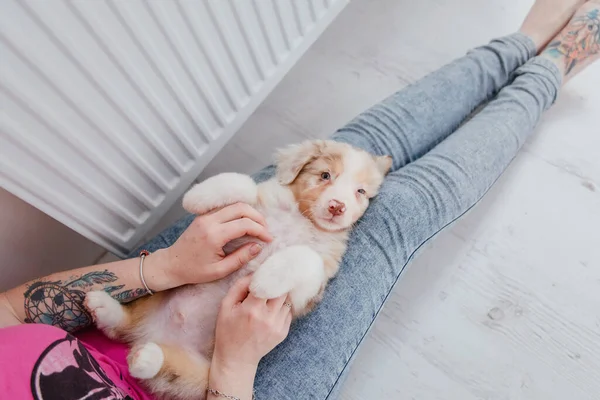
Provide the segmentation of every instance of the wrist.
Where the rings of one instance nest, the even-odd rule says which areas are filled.
[[[236,372],[256,371],[259,362],[262,357],[254,358],[256,357],[245,355],[242,349],[238,348],[235,357],[231,357],[228,353],[232,352],[227,350],[227,346],[223,347],[221,341],[217,340],[213,353],[212,363],[222,369],[227,370],[238,371]]]
[[[211,364],[208,386],[210,388],[232,396],[238,397],[243,400],[252,399],[254,381],[257,369],[257,364],[253,364],[233,362],[221,359],[217,357],[213,357]]]
[[[244,378],[253,380],[255,376],[257,369],[258,364],[252,364],[232,362],[228,362],[221,360],[217,358],[213,358],[211,365],[211,372],[215,372],[224,377],[235,377],[240,379]]]
[[[171,276],[170,259],[168,249],[160,249],[147,256],[144,260],[143,270],[144,278],[148,286],[152,291],[157,292],[170,289],[182,285],[177,282],[175,278]]]

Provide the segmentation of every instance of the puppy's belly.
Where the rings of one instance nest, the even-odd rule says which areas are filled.
[[[245,268],[223,279],[212,283],[185,286],[171,291],[164,303],[150,315],[138,331],[139,337],[144,341],[150,341],[159,343],[179,345],[192,351],[198,351],[206,355],[212,352],[216,321],[221,302],[234,282],[248,273]]]
[[[216,321],[221,302],[234,282],[246,275],[253,272],[273,253],[291,245],[305,244],[309,245],[313,243],[314,237],[310,222],[299,214],[292,212],[287,208],[259,208],[265,217],[270,231],[274,239],[271,243],[263,243],[263,249],[257,257],[238,271],[227,277],[218,281],[206,284],[190,285],[175,289],[169,292],[166,299],[159,308],[146,318],[142,325],[138,327],[136,336],[142,341],[148,341],[167,344],[176,344],[193,351],[198,351],[207,355],[211,353],[213,348]],[[226,244],[224,250],[228,255],[249,242],[261,242],[254,238],[246,236]]]

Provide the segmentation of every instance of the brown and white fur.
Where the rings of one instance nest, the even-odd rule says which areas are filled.
[[[256,297],[270,299],[289,293],[294,317],[307,314],[321,298],[327,281],[337,273],[346,245],[349,230],[365,211],[371,197],[375,196],[391,164],[391,157],[375,156],[346,144],[321,140],[306,142],[286,148],[277,154],[277,177],[257,185],[249,176],[232,173],[220,174],[194,186],[184,197],[183,206],[189,212],[200,214],[237,202],[243,202],[252,205],[265,216],[269,230],[275,240],[265,245],[258,257],[230,276],[212,283],[189,285],[143,298],[123,306],[103,291],[87,293],[86,305],[95,317],[97,326],[109,336],[129,342],[132,347],[128,359],[130,373],[145,382],[150,391],[160,397],[181,399],[204,398],[212,353],[217,313],[221,301],[234,281],[253,272],[250,290]],[[228,244],[225,251],[230,252],[256,238],[244,237]]]

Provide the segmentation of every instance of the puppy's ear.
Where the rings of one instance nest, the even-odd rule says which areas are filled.
[[[392,165],[393,160],[391,156],[374,156],[375,162],[379,171],[380,171],[382,175],[386,175],[389,171]]]
[[[293,145],[280,150],[276,154],[275,159],[277,166],[277,177],[280,183],[284,185],[288,185],[292,183],[306,164],[318,157],[320,151],[320,147],[318,141],[306,141],[302,143]]]

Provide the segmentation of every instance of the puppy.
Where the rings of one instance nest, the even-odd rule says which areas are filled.
[[[289,293],[294,318],[306,314],[321,300],[326,283],[336,274],[345,249],[350,228],[364,213],[372,197],[376,194],[393,161],[387,156],[375,156],[344,143],[318,140],[295,145],[279,151],[276,158],[277,170],[276,177],[258,185],[248,176],[234,173],[220,174],[194,186],[183,198],[183,207],[191,213],[200,214],[237,202],[249,203],[264,215],[274,240],[264,246],[259,256],[231,275],[216,282],[185,286],[140,299],[123,306],[104,291],[88,292],[85,305],[95,317],[97,326],[108,336],[126,341],[132,345],[128,360],[131,375],[144,381],[149,391],[160,397],[178,399],[204,399],[213,347],[215,326],[220,302],[234,282],[241,277],[253,273],[250,290],[258,298],[271,299]],[[256,242],[257,238],[243,237],[227,244],[224,250],[229,253],[249,242]]]

